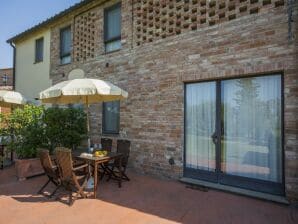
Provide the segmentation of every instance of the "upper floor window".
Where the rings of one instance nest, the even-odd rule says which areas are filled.
[[[36,39],[35,44],[35,63],[42,62],[43,60],[44,43],[44,38],[42,37],[43,38]]]
[[[103,103],[103,115],[102,130],[104,134],[117,134],[119,133],[120,119],[120,102],[118,101],[110,101],[112,102],[107,102]]]
[[[5,73],[2,77],[2,82],[4,86],[7,86],[8,81],[8,77]]]
[[[61,64],[66,64],[71,62],[71,26],[64,28],[60,30],[60,54]]]
[[[121,48],[121,3],[118,3],[104,10],[104,32],[105,52],[109,52],[117,50]]]

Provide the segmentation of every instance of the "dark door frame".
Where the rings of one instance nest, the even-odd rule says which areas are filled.
[[[255,191],[273,194],[278,195],[285,195],[285,186],[284,163],[284,78],[282,72],[277,72],[279,73],[264,74],[252,76],[235,77],[231,78],[212,80],[208,80],[193,82],[185,82],[184,85],[184,143],[183,160],[184,158],[183,167],[183,176],[187,177],[216,183],[226,185],[253,190]],[[271,76],[274,75],[280,75],[281,84],[281,122],[282,154],[282,183],[279,183],[268,181],[252,178],[237,176],[236,175],[224,174],[221,170],[221,138],[222,130],[221,105],[222,101],[221,96],[221,81],[232,79],[251,78],[263,76]],[[187,84],[196,83],[202,83],[205,82],[216,82],[216,120],[215,141],[217,141],[216,148],[216,168],[215,172],[196,169],[186,167],[186,124],[186,88]]]

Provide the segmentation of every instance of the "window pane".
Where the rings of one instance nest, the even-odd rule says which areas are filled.
[[[282,183],[282,163],[281,120],[281,77],[278,75],[261,77],[237,79],[233,80],[227,80],[222,82],[222,117],[223,121],[222,146],[222,155],[221,168],[224,173],[258,179]]]
[[[36,47],[35,51],[36,49],[35,56],[35,62],[38,62],[43,61],[43,38],[39,38],[41,39],[37,39],[36,42]]]
[[[65,56],[61,57],[61,64],[66,64],[71,62],[71,56],[69,55],[67,56]]]
[[[8,77],[5,73],[2,77],[3,86],[4,84],[6,86],[8,82]]]
[[[119,115],[120,102],[118,101],[115,101],[111,102],[107,102],[103,104],[103,127],[103,132],[106,133],[119,133],[119,129],[120,113]]]
[[[113,42],[106,43],[105,48],[106,46],[106,52],[110,52],[121,49],[121,40],[117,40],[115,41],[111,41]]]
[[[116,37],[120,37],[121,35],[121,6],[119,5],[115,8],[114,8],[107,10],[106,19],[106,31],[105,29],[106,35],[105,33],[106,40],[109,40]]]
[[[61,57],[71,53],[71,30],[69,26],[68,28],[66,28],[62,30],[61,31],[61,47],[60,51]]]
[[[186,167],[211,171],[215,171],[216,166],[215,155],[215,145],[212,140],[212,135],[215,131],[216,109],[216,82],[208,82],[202,83],[188,84],[186,90],[186,119],[185,123],[186,131],[186,135],[185,139],[186,143]]]

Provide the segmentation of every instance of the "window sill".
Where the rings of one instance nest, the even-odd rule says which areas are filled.
[[[117,136],[120,134],[118,133],[103,133],[102,131],[102,136],[110,137],[113,136]]]
[[[105,52],[104,55],[112,54],[113,53],[118,52],[122,50],[122,48],[114,50],[113,51]]]
[[[70,62],[68,63],[63,63],[65,64],[60,63],[59,66],[63,66],[70,65],[72,63]]]
[[[32,64],[38,64],[43,62],[43,60],[41,61],[36,61]]]

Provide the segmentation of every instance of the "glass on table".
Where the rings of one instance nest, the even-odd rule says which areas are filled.
[[[90,152],[88,153],[93,153],[94,149],[93,147],[90,147],[88,151]]]

